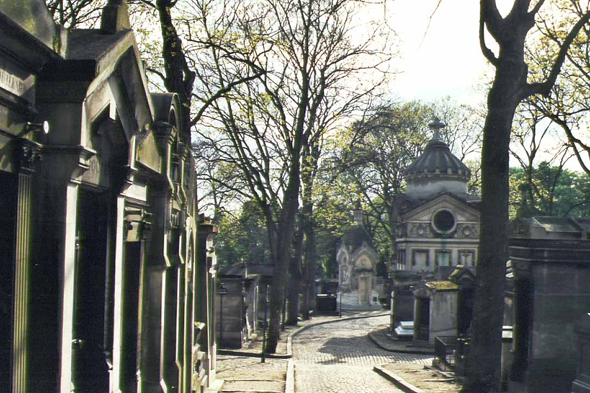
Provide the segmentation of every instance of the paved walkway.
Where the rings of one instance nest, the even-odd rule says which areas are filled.
[[[432,355],[428,355],[404,353],[395,353],[378,348],[367,336],[368,332],[388,322],[389,316],[376,317],[360,319],[346,319],[326,324],[312,326],[293,337],[293,356],[295,371],[295,393],[329,393],[336,392],[340,393],[355,392],[377,393],[386,392],[401,392],[389,382],[373,371],[373,366],[396,362],[430,365],[432,360]]]

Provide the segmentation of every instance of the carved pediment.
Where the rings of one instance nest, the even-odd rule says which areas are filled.
[[[455,216],[457,222],[479,222],[479,212],[468,204],[457,199],[447,195],[443,195],[415,209],[410,211],[403,215],[402,220],[406,222],[430,222],[434,213],[442,209],[446,209],[452,212]]]

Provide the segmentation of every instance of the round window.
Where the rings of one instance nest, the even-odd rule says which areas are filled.
[[[455,219],[453,215],[450,211],[446,210],[441,210],[434,215],[433,220],[433,224],[435,229],[439,232],[443,233],[447,233],[454,229],[455,225]]]

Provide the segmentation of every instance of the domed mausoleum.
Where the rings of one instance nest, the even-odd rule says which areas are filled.
[[[462,265],[462,269],[473,273],[477,259],[480,215],[479,210],[479,197],[468,194],[468,184],[471,174],[469,168],[450,151],[449,146],[441,139],[440,130],[446,126],[437,119],[430,125],[434,132],[433,138],[427,144],[423,153],[405,170],[406,193],[396,197],[394,216],[397,224],[395,251],[397,264],[392,267],[393,291],[392,328],[397,327],[401,322],[414,321],[414,339],[433,341],[435,335],[446,335],[466,329],[457,323],[461,319],[469,321],[471,291],[466,285],[449,292],[449,288],[456,285],[448,281],[450,275]],[[431,291],[421,292],[418,288],[439,288]],[[459,304],[454,300],[454,291],[460,291],[458,298]]]
[[[429,125],[434,129],[434,136],[427,144],[423,153],[405,170],[406,193],[399,196],[396,201],[398,229],[396,245],[397,263],[397,270],[433,271],[438,267],[447,267],[459,265],[475,266],[479,233],[479,198],[469,194],[467,184],[471,175],[469,168],[451,152],[448,146],[440,137],[440,131],[445,125],[437,119]]]

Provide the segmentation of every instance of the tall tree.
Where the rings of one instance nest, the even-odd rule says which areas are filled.
[[[391,254],[395,240],[394,205],[395,197],[402,192],[404,185],[403,174],[405,169],[420,153],[428,140],[428,129],[427,125],[434,115],[431,106],[416,101],[405,103],[390,103],[371,108],[363,119],[354,123],[350,130],[351,134],[340,152],[337,169],[355,185],[365,205],[369,207],[368,215],[372,218],[366,223],[376,225],[381,231],[370,231],[383,234],[383,239],[375,238],[376,243],[381,245],[380,249],[385,249],[387,254]]]
[[[243,203],[235,214],[231,212],[225,212],[218,217],[219,233],[216,237],[216,245],[215,247],[217,259],[221,265],[229,265],[239,262],[270,264],[268,237],[264,218],[256,202],[250,200]]]
[[[528,208],[536,214],[543,215],[585,217],[589,216],[590,202],[590,178],[585,172],[572,171],[557,165],[553,166],[546,162],[542,162],[534,169],[532,183],[535,188],[534,200],[530,200],[530,194],[526,196]],[[512,218],[516,213],[518,208],[522,206],[522,185],[530,186],[526,171],[521,168],[511,167],[510,172],[510,180],[511,194],[510,201]]]
[[[517,106],[526,98],[536,94],[548,95],[556,80],[571,44],[581,29],[590,20],[590,13],[583,14],[560,43],[558,53],[553,61],[545,79],[534,82],[528,81],[528,66],[525,60],[525,40],[535,25],[535,18],[546,1],[515,0],[508,14],[502,15],[495,0],[480,0],[480,43],[483,54],[496,70],[487,100],[488,109],[484,129],[482,156],[482,199],[479,256],[477,269],[476,294],[469,359],[467,363],[466,378],[463,391],[473,393],[500,392],[501,332],[503,321],[503,293],[505,278],[505,264],[508,257],[508,240],[509,146],[513,119]],[[486,43],[486,30],[499,47],[495,54]]]
[[[271,259],[275,267],[271,296],[269,337],[265,351],[274,352],[279,338],[280,312],[287,283],[287,271],[291,260],[296,218],[299,208],[300,187],[304,149],[317,135],[328,131],[357,110],[376,92],[386,76],[381,69],[389,58],[377,34],[383,31],[381,26],[373,24],[371,30],[359,30],[355,16],[363,4],[350,0],[313,0],[294,2],[283,0],[240,2],[236,9],[232,3],[224,3],[232,9],[211,10],[212,2],[199,3],[199,28],[188,41],[208,53],[208,66],[199,70],[199,88],[207,89],[213,86],[223,91],[235,78],[252,79],[225,92],[220,101],[214,102],[205,114],[199,134],[200,141],[214,157],[239,169],[241,178],[231,183],[216,179],[219,183],[251,197],[259,206],[264,215],[268,231]],[[361,75],[368,76],[370,70],[374,79],[359,80]]]

